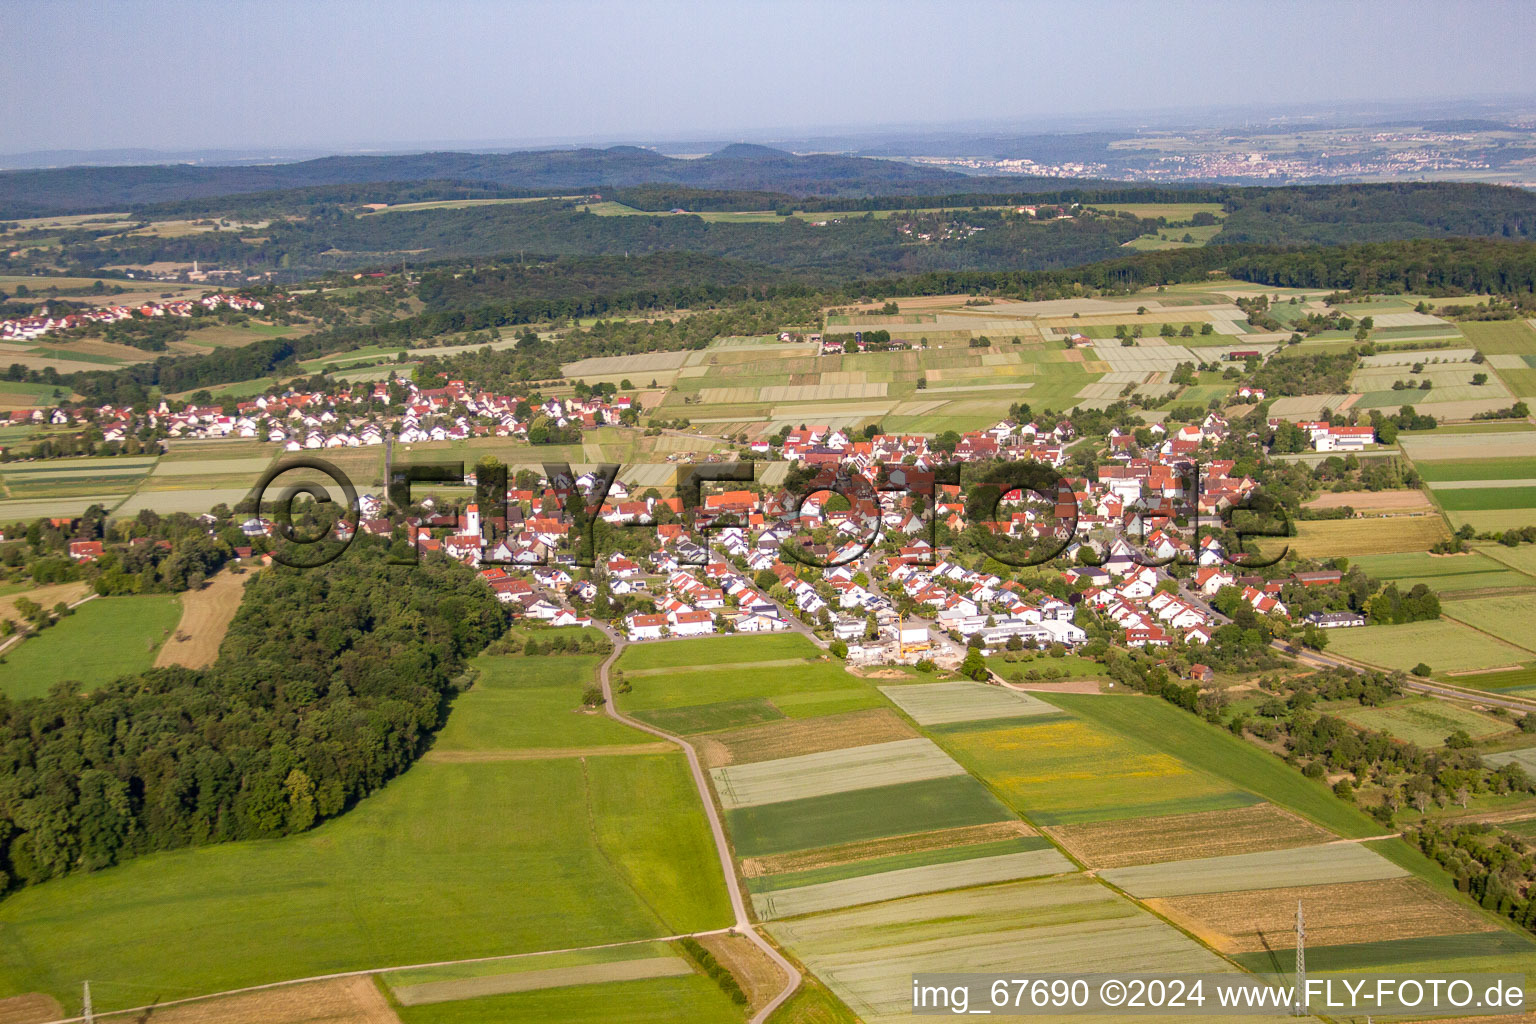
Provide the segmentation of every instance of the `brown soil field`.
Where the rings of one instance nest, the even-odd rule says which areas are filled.
[[[1496,926],[1471,908],[1464,907],[1434,892],[1425,882],[1412,877],[1145,900],[1146,904],[1225,953],[1259,952],[1265,949],[1294,950],[1296,902],[1300,899],[1305,907],[1308,944],[1323,946],[1496,930]]]
[[[744,876],[754,877],[813,869],[891,855],[991,842],[1035,834],[1034,830],[1023,821],[1006,821],[960,827],[859,842],[771,856],[741,858],[741,869]]]
[[[742,764],[910,738],[917,734],[891,709],[873,709],[820,718],[779,721],[731,731],[701,739],[696,746],[707,767],[721,767],[733,764]]]
[[[352,977],[282,987],[177,1005],[135,1014],[96,1014],[97,1020],[123,1024],[151,1021],[155,1024],[399,1024],[399,1020],[371,977]]]
[[[722,964],[729,969],[748,996],[749,1010],[754,1012],[765,1004],[782,989],[786,979],[781,971],[758,946],[741,934],[727,933],[699,937],[699,941]]]
[[[1070,680],[1054,683],[1036,682],[1016,683],[1007,683],[1008,688],[1026,692],[1086,693],[1091,694],[1101,693],[1101,682],[1094,680]]]
[[[16,601],[21,598],[27,598],[49,609],[61,601],[72,605],[90,592],[90,585],[84,582],[76,581],[65,583],[45,585],[0,598],[0,616],[19,622],[22,618],[16,611]]]
[[[245,584],[252,576],[251,572],[236,575],[227,570],[218,573],[199,590],[182,594],[183,613],[174,634],[162,647],[155,662],[156,667],[179,666],[201,668],[213,663],[232,619],[239,607]]]
[[[1306,508],[1332,508],[1348,506],[1360,511],[1388,511],[1399,512],[1432,509],[1433,505],[1424,492],[1414,489],[1371,491],[1328,492],[1305,503]]]
[[[65,1014],[61,1005],[53,997],[40,993],[23,995],[0,1000],[0,1024],[38,1024],[63,1018]]]
[[[1243,808],[1045,828],[1045,832],[1081,861],[1094,869],[1158,863],[1314,845],[1334,839],[1332,834],[1266,802]]]

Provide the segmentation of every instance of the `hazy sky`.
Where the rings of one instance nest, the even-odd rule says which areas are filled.
[[[1203,107],[1215,104],[1308,104],[1536,93],[1536,63],[1527,59],[1536,10],[1532,2],[1148,2],[886,2],[719,0],[711,2],[365,2],[208,0],[204,2],[0,0],[0,152],[64,148],[308,147],[338,149],[433,141],[503,143],[586,139],[753,138],[832,127],[1026,121],[1097,112]]]

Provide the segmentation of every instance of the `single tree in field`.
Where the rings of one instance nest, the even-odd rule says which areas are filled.
[[[1466,809],[1468,804],[1470,795],[1469,790],[1465,785],[1457,788],[1454,798],[1456,803],[1464,809]]]
[[[1429,792],[1424,790],[1419,790],[1413,794],[1412,801],[1416,809],[1422,814],[1426,811],[1427,807],[1431,801],[1431,796]]]

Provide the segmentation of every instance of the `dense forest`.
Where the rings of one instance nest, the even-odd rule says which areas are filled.
[[[206,670],[155,669],[82,695],[66,682],[45,698],[0,702],[0,888],[35,883],[76,870],[95,870],[147,852],[209,842],[277,836],[305,829],[368,795],[411,764],[442,721],[464,663],[503,631],[502,608],[469,569],[442,557],[409,567],[385,565],[383,543],[358,543],[342,559],[306,572],[273,567],[252,579],[215,664]]]

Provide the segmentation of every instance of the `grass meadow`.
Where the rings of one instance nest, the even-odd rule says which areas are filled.
[[[1369,664],[1407,671],[1422,662],[1438,673],[1514,666],[1530,658],[1530,653],[1479,633],[1452,618],[1441,619],[1398,625],[1378,625],[1330,631],[1328,651]],[[1456,603],[1448,602],[1444,607],[1452,607]]]
[[[57,683],[68,680],[88,690],[152,667],[158,650],[178,624],[182,606],[177,594],[155,594],[97,598],[87,601],[55,625],[22,640],[7,651],[0,663],[0,692],[14,699],[44,695]]]

